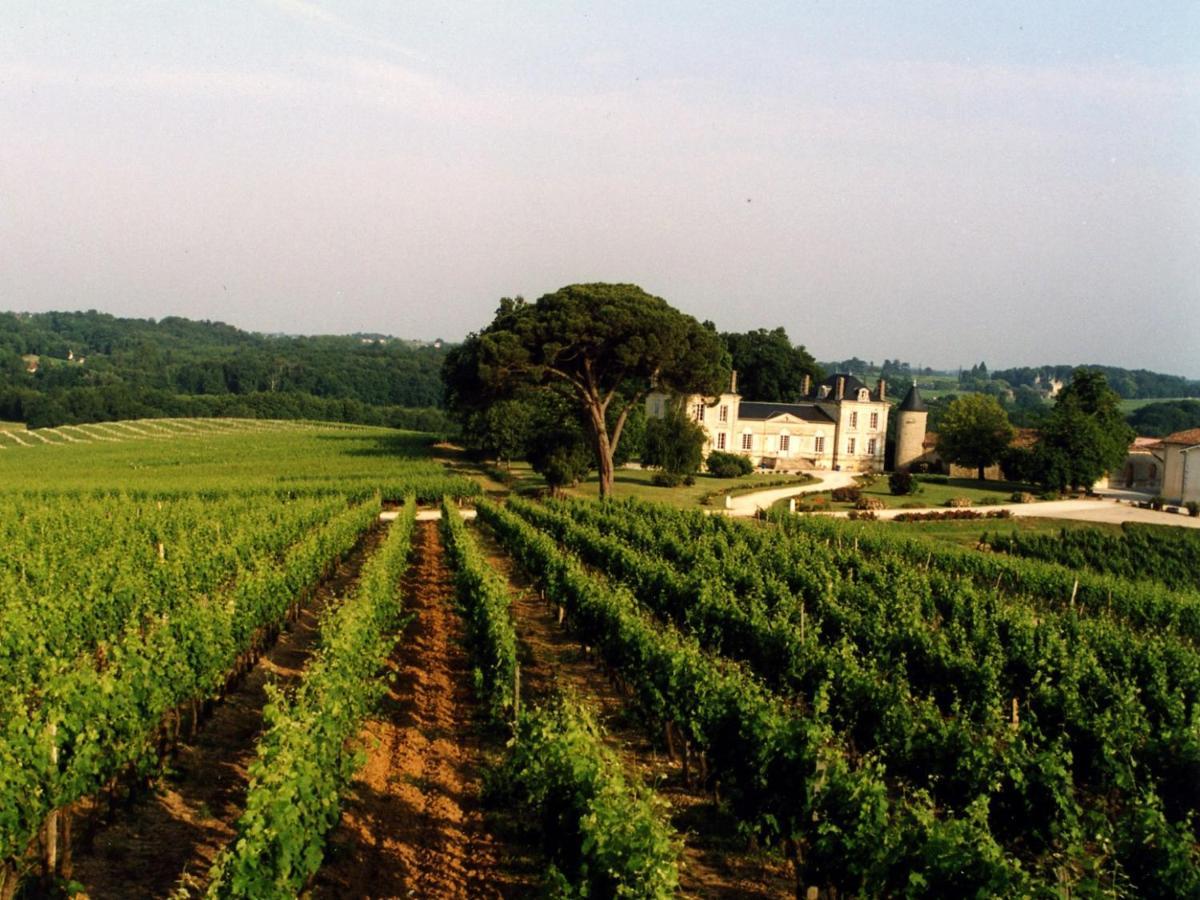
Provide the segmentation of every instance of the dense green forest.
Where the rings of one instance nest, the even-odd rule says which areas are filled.
[[[294,337],[256,334],[218,323],[173,317],[157,320],[127,319],[92,311],[25,314],[0,313],[0,419],[25,422],[33,427],[139,417],[209,415],[327,419],[443,430],[441,369],[445,353],[441,346],[374,335]]]

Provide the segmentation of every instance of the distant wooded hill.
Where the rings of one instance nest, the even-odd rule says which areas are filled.
[[[278,418],[311,418],[443,430],[441,366],[446,351],[441,346],[374,335],[297,337],[254,334],[224,324],[173,317],[158,320],[126,319],[93,311],[21,314],[0,312],[0,419],[27,422],[31,427],[154,416],[230,415]]]
[[[1200,382],[1180,376],[1164,374],[1141,369],[1133,370],[1110,366],[1086,364],[1081,367],[1094,371],[1099,371],[1104,374],[1110,387],[1121,397],[1128,399],[1200,397]],[[1014,388],[1021,386],[1044,386],[1053,381],[1067,382],[1076,366],[1066,365],[1049,365],[1038,367],[1023,367],[991,371],[990,379],[1004,381]]]

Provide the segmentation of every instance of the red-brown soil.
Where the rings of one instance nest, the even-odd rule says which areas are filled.
[[[383,532],[377,528],[368,533],[313,594],[294,621],[240,683],[214,709],[193,740],[179,746],[167,772],[151,795],[137,799],[129,809],[118,810],[99,826],[90,847],[76,848],[72,877],[90,898],[137,898],[164,897],[175,891],[196,895],[203,889],[211,863],[231,838],[245,798],[248,767],[255,757],[255,745],[262,728],[267,684],[286,686],[298,680],[319,638],[320,611],[352,592],[362,565],[378,545]]]
[[[493,835],[481,796],[488,746],[476,723],[471,664],[462,643],[462,623],[455,610],[454,588],[436,523],[419,523],[414,539],[414,563],[405,583],[406,602],[413,615],[389,663],[393,683],[380,711],[365,726],[362,737],[368,760],[344,801],[341,821],[331,836],[326,863],[318,874],[312,893],[317,897],[357,897],[484,898],[526,895],[530,887],[528,878],[513,874],[514,851]]]
[[[672,762],[656,742],[650,740],[629,711],[628,703],[605,675],[600,664],[584,655],[583,648],[558,621],[557,607],[539,599],[536,589],[484,529],[477,529],[477,535],[496,569],[507,576],[513,588],[513,614],[518,630],[522,654],[521,667],[524,701],[535,702],[557,688],[583,699],[598,716],[610,745],[619,753],[627,769],[641,773],[643,780],[670,804],[672,822],[686,842],[680,866],[681,896],[712,898],[793,898],[796,892],[790,866],[779,854],[748,851],[745,840],[738,838],[734,824],[706,791],[685,781],[681,766]]]

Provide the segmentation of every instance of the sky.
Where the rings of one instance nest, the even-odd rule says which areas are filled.
[[[535,298],[572,282],[631,282],[727,332],[781,326],[820,359],[893,358],[936,367],[1096,362],[1200,377],[1200,2],[1172,2],[584,2],[440,3],[291,0],[75,2],[0,0],[0,310],[96,309],[125,316],[209,318],[272,334],[372,332],[455,340],[488,325],[501,296]]]

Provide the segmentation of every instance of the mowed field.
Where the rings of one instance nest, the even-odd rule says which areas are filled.
[[[278,897],[515,897],[549,893],[665,897],[1198,895],[1197,811],[1200,807],[1200,542],[1184,530],[1086,530],[994,541],[989,553],[909,537],[876,524],[781,516],[745,522],[633,500],[481,500],[479,487],[433,459],[426,437],[384,429],[232,420],[151,420],[18,434],[0,452],[0,895]],[[441,523],[415,520],[416,505],[441,505]]]

